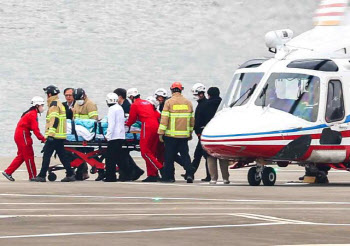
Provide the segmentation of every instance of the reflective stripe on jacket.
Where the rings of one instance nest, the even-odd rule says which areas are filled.
[[[73,109],[73,115],[74,119],[93,119],[98,120],[98,116],[97,107],[95,103],[90,100],[91,99],[86,98],[84,104],[82,105],[78,105],[76,102]]]
[[[56,139],[66,139],[66,113],[65,108],[61,102],[59,100],[57,95],[49,97],[47,102],[49,107],[48,110],[46,118],[45,137],[47,138],[48,136],[53,137]]]
[[[160,125],[158,130],[158,134],[176,138],[189,138],[193,132],[194,122],[194,116],[192,103],[184,97],[179,93],[174,93],[171,98],[166,101],[161,115],[161,120]]]

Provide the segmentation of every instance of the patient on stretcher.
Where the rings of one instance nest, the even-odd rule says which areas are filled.
[[[97,120],[87,119],[67,120],[67,141],[91,141],[95,139],[100,140],[105,140],[105,135],[107,132],[108,125],[107,118],[105,118],[99,122],[95,121]],[[125,126],[126,140],[131,139],[135,139],[140,140],[141,122],[137,122],[130,127]]]

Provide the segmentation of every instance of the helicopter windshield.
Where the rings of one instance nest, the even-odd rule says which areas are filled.
[[[224,108],[228,107],[241,106],[247,103],[250,97],[261,80],[264,74],[265,73],[241,73],[235,75],[227,91],[227,93],[218,110],[218,111]]]
[[[272,73],[266,84],[262,90],[255,103],[256,105],[264,107],[269,105],[271,107],[291,114],[308,121],[315,122],[317,119],[319,107],[320,83],[320,79],[315,76],[303,74],[285,73]]]

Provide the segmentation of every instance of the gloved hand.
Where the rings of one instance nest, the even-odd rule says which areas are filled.
[[[164,142],[163,135],[159,135],[159,141],[163,143]]]
[[[54,138],[50,136],[48,137],[47,137],[46,141],[49,143],[54,141]]]

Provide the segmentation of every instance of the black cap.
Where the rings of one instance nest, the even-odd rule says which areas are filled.
[[[78,88],[74,90],[74,99],[77,100],[82,100],[85,95],[85,93],[84,89],[80,88]]]
[[[44,90],[46,94],[56,95],[60,93],[60,91],[57,87],[53,85],[50,85],[45,88],[42,89]]]
[[[220,91],[218,87],[210,87],[207,92],[208,95],[212,97],[219,97],[220,95]]]

